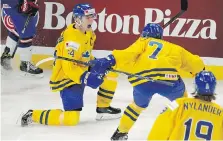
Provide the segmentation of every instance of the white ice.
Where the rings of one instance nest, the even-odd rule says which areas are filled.
[[[17,120],[21,113],[26,111],[29,109],[41,109],[62,108],[62,105],[59,93],[52,93],[49,88],[48,84],[50,75],[50,71],[45,71],[45,77],[41,79],[25,79],[18,76],[16,72],[15,72],[9,76],[2,76],[1,81],[1,139],[4,140],[109,140],[112,135],[116,129],[119,123],[119,119],[115,120],[105,121],[96,121],[95,118],[96,114],[95,110],[96,104],[96,92],[98,91],[87,87],[85,90],[84,99],[84,107],[81,113],[81,117],[80,124],[76,126],[72,127],[58,126],[49,126],[34,124],[28,127],[22,127],[19,125],[20,121],[16,124]],[[146,140],[148,134],[150,130],[157,115],[161,112],[168,100],[158,95],[155,95],[152,100],[148,108],[142,113],[133,127],[129,133],[129,140]],[[116,107],[120,107],[123,112],[126,107],[132,100],[132,88],[124,76],[119,79],[119,84],[112,103],[112,106]],[[218,81],[217,92],[218,94],[216,102],[223,106],[223,81]],[[185,81],[188,92],[192,92],[192,79],[186,79]]]

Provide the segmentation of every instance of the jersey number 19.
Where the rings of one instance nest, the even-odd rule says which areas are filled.
[[[212,122],[206,121],[201,120],[197,122],[195,126],[196,126],[195,129],[195,133],[196,137],[208,140],[211,140],[213,128],[213,124],[211,123]],[[191,118],[184,123],[184,124],[186,128],[184,139],[184,140],[188,140],[190,136],[191,132],[191,130],[193,119]],[[202,128],[205,128],[206,126],[207,131],[206,133],[202,133]]]

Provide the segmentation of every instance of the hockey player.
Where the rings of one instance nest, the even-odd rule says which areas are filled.
[[[148,136],[148,140],[201,140],[199,139],[206,140],[223,140],[223,110],[220,105],[219,105],[211,101],[215,100],[215,95],[216,79],[212,72],[208,71],[202,71],[196,75],[195,80],[195,93],[193,93],[194,98],[181,98],[174,101],[168,105],[164,112],[159,115],[154,124]]]
[[[1,57],[1,66],[6,70],[12,70],[11,64],[10,62],[11,60],[14,56],[13,52],[15,51],[17,45],[20,49],[20,58],[21,62],[20,65],[20,69],[24,74],[25,75],[33,75],[41,77],[43,77],[43,70],[40,68],[35,67],[31,62],[32,54],[32,41],[36,33],[36,25],[38,21],[38,17],[37,13],[39,9],[38,3],[37,5],[37,0],[1,0],[2,5],[3,3],[2,14],[2,19],[4,24],[8,31],[8,36],[6,40],[6,46],[3,53]],[[29,21],[27,26],[24,31],[24,25],[29,17]]]
[[[111,55],[106,58],[97,59],[90,62],[94,65],[93,69],[98,72],[101,73],[112,67],[115,69],[123,71],[130,73],[152,78],[152,79],[165,81],[172,82],[175,86],[170,86],[154,82],[149,81],[145,79],[140,79],[136,77],[130,76],[128,78],[133,87],[133,92],[134,102],[128,105],[120,121],[118,128],[111,138],[113,140],[123,140],[127,139],[127,135],[129,131],[134,124],[141,113],[148,105],[152,97],[156,92],[172,101],[178,98],[186,96],[185,87],[184,83],[179,75],[179,70],[183,70],[195,74],[199,72],[204,68],[204,64],[200,57],[192,54],[180,46],[166,41],[162,40],[163,31],[162,27],[158,24],[147,24],[144,28],[140,38],[128,48],[123,50],[114,50]]]
[[[79,123],[80,113],[82,109],[83,105],[83,96],[85,85],[95,89],[103,83],[103,76],[100,74],[92,72],[87,66],[85,66],[71,62],[62,60],[55,60],[53,70],[50,82],[51,89],[55,92],[60,90],[60,95],[62,100],[64,111],[60,109],[44,110],[30,110],[22,117],[21,122],[22,126],[25,126],[31,123],[31,121],[42,124],[49,125],[60,125],[73,126]],[[55,49],[55,56],[60,56],[73,59],[82,61],[87,62],[95,58],[90,54],[93,48],[96,37],[94,33],[91,28],[93,21],[96,17],[95,9],[88,4],[77,4],[73,10],[74,24],[69,25],[62,33],[59,39]],[[101,107],[97,107],[97,111],[100,115],[105,114],[120,114],[120,109],[113,108],[106,104],[110,104],[105,102],[100,105]],[[101,88],[100,91],[110,93]],[[100,102],[99,101],[98,106],[99,106]]]

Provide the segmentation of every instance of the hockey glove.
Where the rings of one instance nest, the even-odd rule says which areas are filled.
[[[35,3],[31,0],[23,0],[23,2],[19,4],[19,5],[18,9],[20,13],[23,13],[27,15],[34,16],[35,16],[39,9],[39,8],[38,4]]]
[[[90,62],[91,68],[91,72],[97,73],[100,74],[105,74],[108,69],[109,69],[116,64],[116,63],[115,59],[113,55],[110,55],[105,58],[96,59],[91,61]]]
[[[85,71],[81,77],[81,83],[86,85],[94,89],[95,89],[100,86],[103,82],[104,80],[103,81],[103,76],[96,73],[88,72],[86,70],[86,73]]]

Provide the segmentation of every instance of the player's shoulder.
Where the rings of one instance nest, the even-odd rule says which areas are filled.
[[[96,36],[95,32],[91,29],[90,28],[87,32],[87,34],[91,35],[92,36]]]
[[[188,97],[181,97],[183,98],[178,98],[176,101],[181,104],[186,103],[184,102],[196,101],[196,99],[191,97],[192,98]]]
[[[151,38],[150,41],[154,41],[160,43],[164,45],[172,46],[174,47],[183,48],[179,45],[166,40],[160,39]]]
[[[72,38],[73,37],[77,36],[77,38],[80,33],[81,35],[81,32],[77,29],[74,28],[74,24],[69,24],[71,25],[68,25],[66,29],[64,31],[64,35],[66,36],[70,36],[70,34],[72,34]]]
[[[74,24],[70,24],[70,26],[69,24],[65,30],[64,29],[63,36],[65,44],[66,49],[67,48],[71,48],[75,50],[78,50],[82,43],[82,41],[79,36],[78,34],[80,34],[80,30],[79,32],[78,30],[74,28]]]

